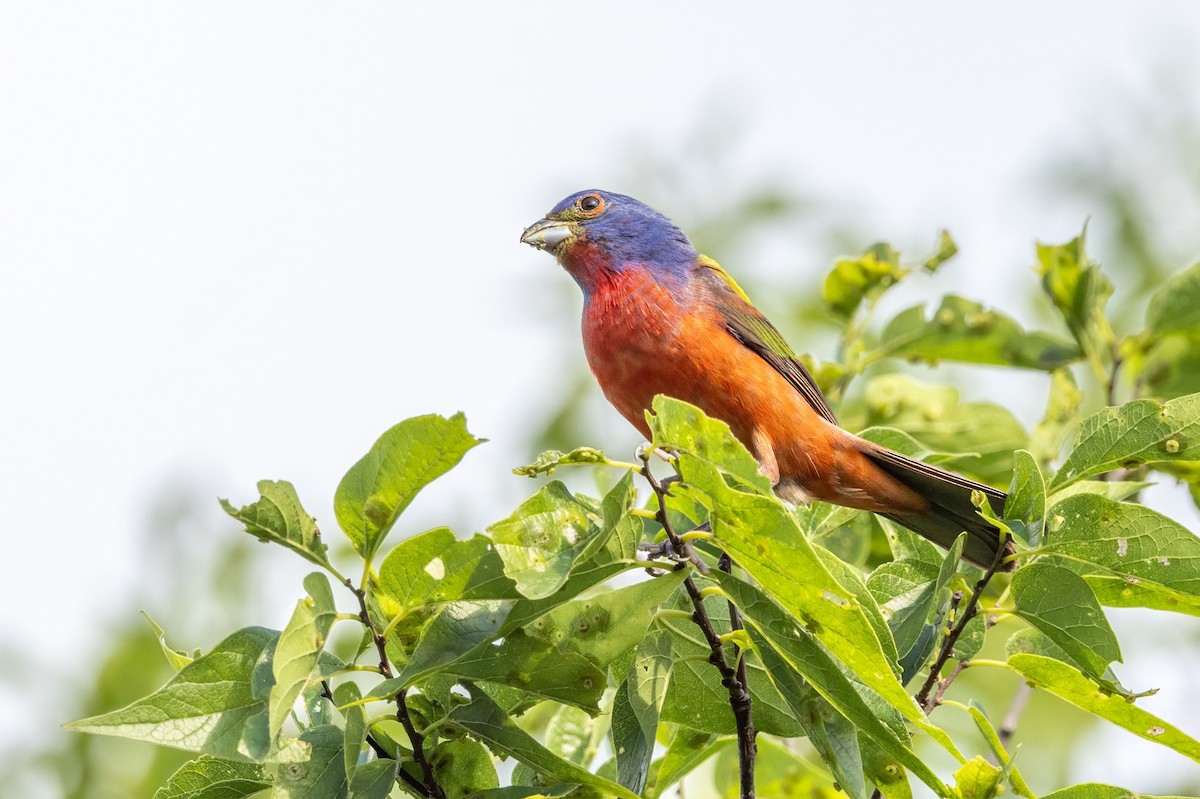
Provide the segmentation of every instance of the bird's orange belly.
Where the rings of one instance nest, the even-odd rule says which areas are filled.
[[[792,386],[764,360],[735,340],[718,320],[706,314],[682,307],[665,291],[639,286],[640,291],[624,291],[619,301],[610,301],[602,294],[594,296],[584,315],[584,342],[589,363],[606,397],[645,437],[650,435],[644,416],[656,394],[665,394],[698,406],[708,415],[728,422],[735,436],[755,454],[768,477],[793,481],[810,497],[836,499],[840,493],[827,464],[834,462],[843,431],[823,421]]]

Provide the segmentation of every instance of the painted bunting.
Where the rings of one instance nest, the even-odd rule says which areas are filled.
[[[522,233],[520,241],[551,253],[584,291],[583,336],[587,360],[605,396],[645,437],[651,435],[643,415],[660,392],[695,405],[729,424],[735,436],[751,451],[782,498],[795,504],[815,499],[878,513],[948,548],[964,530],[969,534],[963,556],[980,565],[991,565],[1001,544],[1000,531],[980,516],[971,501],[972,490],[983,491],[995,513],[1002,513],[1007,494],[867,441],[842,429],[819,387],[776,328],[751,303],[746,294],[716,262],[698,253],[684,233],[663,215],[629,196],[591,189],[567,197]]]

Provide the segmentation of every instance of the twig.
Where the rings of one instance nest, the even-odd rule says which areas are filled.
[[[752,719],[752,701],[747,684],[744,657],[740,658],[737,668],[731,667],[725,655],[722,642],[712,623],[703,603],[703,598],[692,577],[688,576],[683,583],[693,605],[692,619],[701,630],[711,650],[709,660],[720,672],[723,686],[728,690],[730,703],[734,715],[738,738],[740,799],[755,799],[754,765],[757,752],[756,733]],[[665,533],[670,546],[665,553],[676,560],[676,569],[683,568],[696,557],[689,543],[683,540],[670,523],[667,513],[666,498],[668,491],[650,470],[648,453],[638,452],[642,463],[641,473],[657,497],[658,510],[656,516]],[[730,603],[731,629],[741,629],[740,620]],[[728,557],[723,555],[722,564],[728,563]]]
[[[998,732],[998,738],[1006,751],[1014,734],[1022,713],[1032,693],[1033,689],[1029,683],[1021,682],[1013,698],[1007,713]]]
[[[1003,562],[1006,548],[1003,541],[996,553],[993,562],[982,577],[976,584],[960,616],[956,618],[954,625],[945,636],[942,645],[925,681],[915,698],[918,704],[927,716],[935,708],[950,685],[967,664],[961,661],[954,671],[945,681],[940,681],[941,673],[952,654],[956,643],[970,621],[977,614],[979,602],[986,587]],[[957,596],[952,602],[955,608],[962,598],[961,592],[956,592]],[[933,693],[936,685],[937,693]]]
[[[757,752],[756,735],[751,713],[751,699],[747,689],[745,693],[745,719],[738,719],[739,765],[740,771],[739,778],[742,785],[750,785],[753,791],[754,779],[754,765]],[[739,612],[731,600],[728,604],[731,631],[743,630]],[[746,659],[744,653],[738,659],[736,674],[742,686],[748,687]],[[719,568],[726,573],[732,573],[732,561],[727,553],[722,552],[719,561]],[[735,705],[735,717],[738,712]]]
[[[366,743],[372,748],[378,759],[391,760],[395,759],[368,731],[365,736]],[[402,780],[413,789],[423,793],[427,791],[425,786],[401,768],[397,768],[398,778]],[[321,695],[331,703],[335,703],[328,681],[322,679],[321,684],[322,688]]]
[[[445,792],[437,782],[431,764],[424,753],[424,739],[413,723],[406,702],[406,690],[401,690],[396,696],[395,700],[397,707],[396,717],[403,727],[410,740],[414,759],[420,768],[423,776],[423,784],[412,786],[423,793],[429,799],[446,799]],[[370,631],[380,659],[379,666],[380,672],[386,680],[394,676],[386,650],[386,639],[371,621],[366,605],[365,592],[346,579],[345,584],[354,594],[358,601],[360,610],[359,617],[366,629]],[[412,778],[400,768],[397,773],[408,782]]]

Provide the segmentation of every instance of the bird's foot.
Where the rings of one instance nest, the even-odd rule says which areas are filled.
[[[647,460],[650,455],[654,455],[665,462],[671,462],[678,457],[678,453],[662,448],[655,447],[652,442],[646,441],[642,441],[635,450],[635,459],[643,461]]]

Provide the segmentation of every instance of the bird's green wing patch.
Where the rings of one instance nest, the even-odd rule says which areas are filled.
[[[837,419],[813,377],[803,365],[782,335],[753,305],[744,291],[718,263],[704,256],[699,256],[696,273],[708,290],[716,308],[724,320],[728,331],[737,341],[761,357],[785,378],[823,418],[836,425]]]

